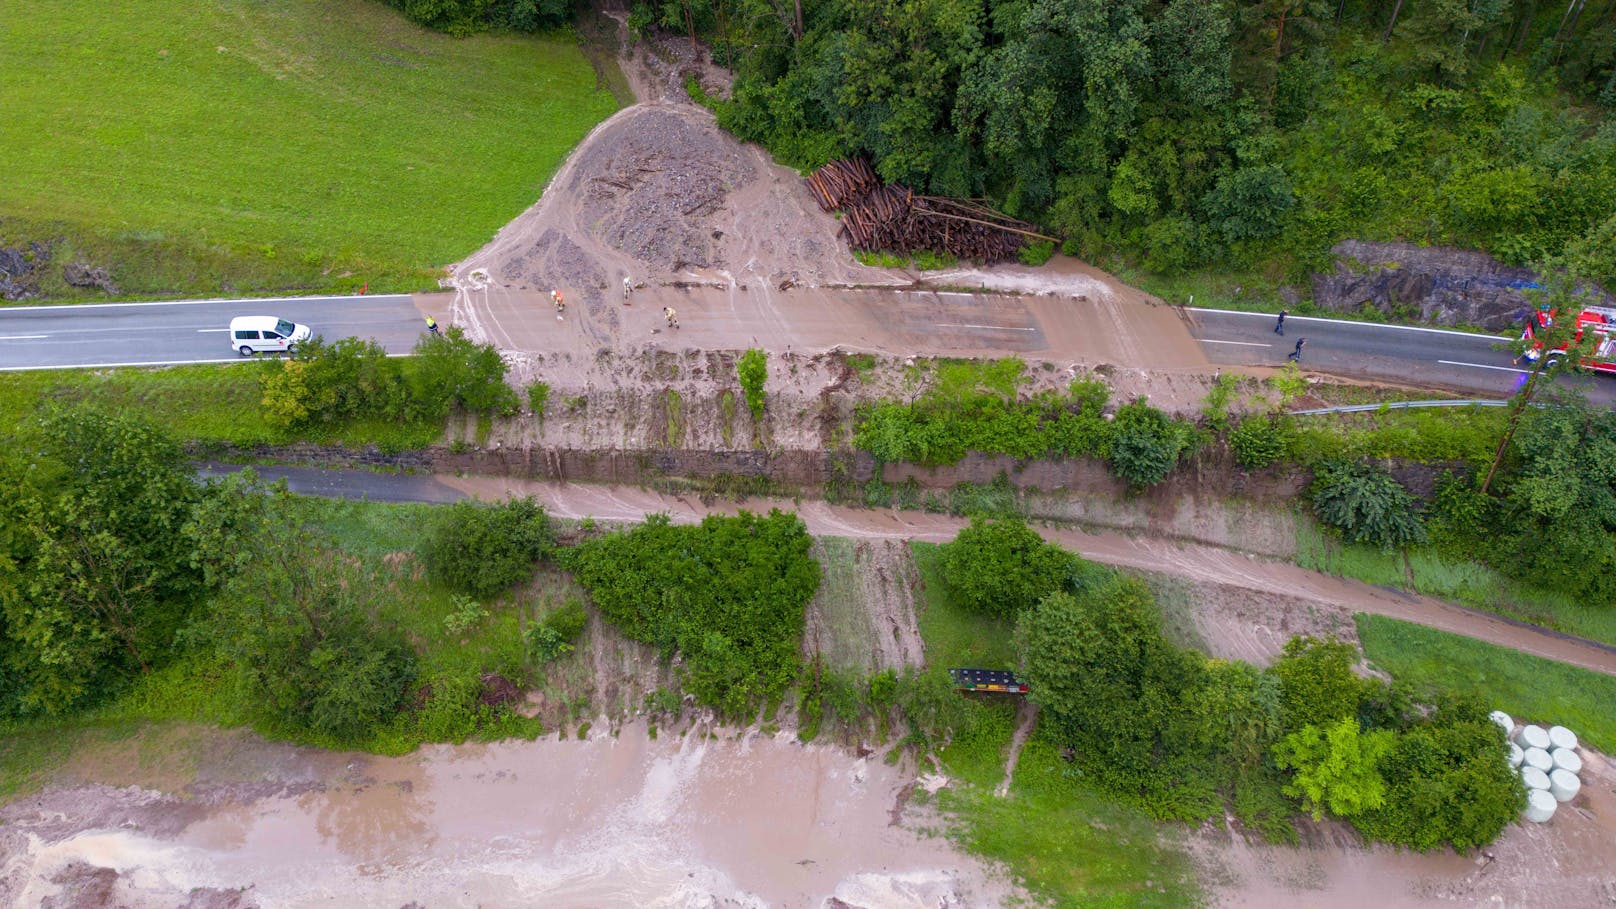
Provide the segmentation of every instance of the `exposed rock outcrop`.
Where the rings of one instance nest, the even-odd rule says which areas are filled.
[[[1522,322],[1532,305],[1523,291],[1536,286],[1537,276],[1532,270],[1508,266],[1481,252],[1441,247],[1422,247],[1405,243],[1379,243],[1345,239],[1331,249],[1338,261],[1331,272],[1312,275],[1313,300],[1324,308],[1340,312],[1361,311],[1366,305],[1387,314],[1439,325],[1473,325],[1496,331],[1507,329]]]

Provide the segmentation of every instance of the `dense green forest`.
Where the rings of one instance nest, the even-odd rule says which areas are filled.
[[[884,178],[943,195],[983,197],[1066,236],[1066,251],[1090,257],[1120,253],[1150,271],[1167,274],[1196,268],[1267,269],[1279,278],[1319,267],[1338,238],[1395,239],[1481,248],[1514,265],[1570,256],[1580,272],[1608,284],[1616,274],[1616,66],[1616,2],[1575,0],[816,0],[665,0],[637,6],[631,24],[703,35],[712,42],[714,59],[736,71],[733,97],[717,106],[721,124],[743,138],[763,143],[782,161],[805,169],[845,155],[868,155]]]

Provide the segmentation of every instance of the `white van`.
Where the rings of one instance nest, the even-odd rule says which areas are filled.
[[[244,316],[231,319],[229,333],[231,346],[242,356],[250,356],[263,351],[294,353],[296,344],[308,339],[313,333],[308,326],[270,316]]]

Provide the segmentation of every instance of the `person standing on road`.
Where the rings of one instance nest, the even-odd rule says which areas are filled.
[[[1298,340],[1292,353],[1287,356],[1288,360],[1299,364],[1302,352],[1308,340],[1304,337]]]
[[[629,298],[633,288],[632,279],[628,276],[623,277],[623,299],[625,307],[631,305]]]
[[[676,311],[670,306],[663,309],[663,314],[670,329],[679,329]]]
[[[1284,329],[1285,321],[1289,311],[1283,308],[1279,311],[1274,331],[1277,335],[1284,336]]]
[[[557,289],[552,289],[551,294],[552,300],[555,307],[558,320],[562,319],[562,315],[564,311],[565,306],[561,292]]]
[[[438,325],[434,318],[428,315],[425,318],[427,329],[430,335],[437,336],[439,333]]]

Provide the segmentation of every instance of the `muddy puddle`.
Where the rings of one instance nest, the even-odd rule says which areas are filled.
[[[644,725],[630,725],[617,736],[429,748],[399,759],[359,756],[324,769],[324,777],[259,797],[226,800],[205,810],[138,788],[79,790],[81,798],[100,802],[93,827],[73,831],[73,790],[55,790],[9,805],[3,813],[10,854],[0,853],[0,905],[174,906],[207,892],[217,899],[206,905],[387,907],[731,907],[844,905],[875,908],[1000,905],[1006,888],[944,839],[927,837],[892,819],[909,775],[874,758],[859,758],[838,748],[800,745],[788,738],[696,731],[650,738]],[[84,891],[85,866],[103,869],[106,887]],[[103,810],[120,799],[127,802],[125,816]]]

